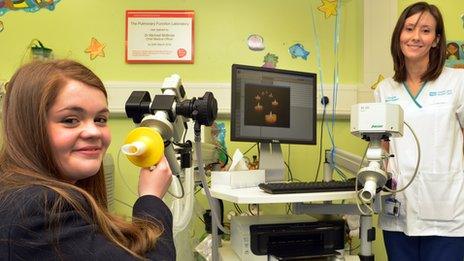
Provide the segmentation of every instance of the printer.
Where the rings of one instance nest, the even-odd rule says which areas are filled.
[[[268,256],[273,256],[278,259],[320,257],[335,255],[337,250],[344,250],[345,228],[345,221],[340,218],[335,218],[332,216],[322,216],[317,219],[308,215],[266,215],[262,216],[237,216],[232,218],[231,225],[231,243],[232,249],[242,261],[264,261],[268,260]]]

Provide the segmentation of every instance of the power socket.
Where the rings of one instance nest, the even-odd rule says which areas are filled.
[[[329,104],[329,98],[327,96],[323,96],[320,101],[322,105],[326,105]]]

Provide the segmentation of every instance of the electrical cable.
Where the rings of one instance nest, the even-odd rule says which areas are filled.
[[[182,199],[185,195],[183,184],[179,177],[175,175],[173,175],[173,181],[176,180],[180,183],[179,184],[181,191],[181,195],[179,196],[175,195],[169,190],[166,192],[169,194],[173,197],[177,199]]]
[[[253,145],[242,154],[245,155],[250,151],[250,150],[256,146],[257,146],[258,143],[256,143]]]
[[[316,172],[316,176],[314,180],[315,181],[317,181],[320,169],[320,167],[322,164],[322,152],[323,134],[323,129],[325,118],[327,103],[323,104],[323,109],[321,122],[320,133],[319,153],[318,160],[318,164]]]
[[[290,174],[291,171],[289,166],[290,164],[290,155],[291,151],[290,148],[290,144],[288,144],[287,162],[286,164],[287,166],[289,180],[291,181],[293,180],[293,176],[291,172]],[[284,162],[285,164],[285,161]]]
[[[255,215],[252,210],[251,208],[251,204],[248,204],[248,207],[247,207],[250,214],[250,215],[255,216]]]
[[[122,204],[123,205],[124,205],[132,209],[133,207],[133,206],[123,201],[116,198],[114,198],[114,200]]]
[[[182,138],[182,142],[185,143],[186,141],[185,142],[186,139],[187,131],[184,130],[183,137]],[[186,130],[188,128],[186,126],[188,125],[184,125],[185,127]],[[185,121],[184,124],[186,124]]]
[[[123,183],[130,192],[134,195],[138,197],[139,196],[138,193],[135,193],[128,184],[121,171],[120,166],[120,160],[121,150],[118,150],[117,159],[117,168],[119,175],[120,175],[123,182]]]
[[[395,190],[389,189],[388,187],[384,186],[384,190],[385,189],[390,192],[395,193],[401,192],[411,185],[416,176],[418,172],[421,156],[420,142],[419,141],[415,133],[411,127],[407,122],[404,122],[404,123],[410,130],[413,135],[414,138],[416,143],[417,152],[418,154],[415,168],[414,173],[410,180],[409,181],[403,188]]]
[[[202,223],[206,225],[205,221],[200,217],[198,215],[197,217]]]
[[[243,212],[240,207],[237,203],[233,203],[234,206],[236,210],[239,214],[242,214]]]
[[[199,171],[199,176],[202,183],[208,201],[211,208],[211,215],[216,223],[218,228],[227,234],[230,234],[230,230],[226,229],[222,224],[223,223],[219,220],[219,216],[216,210],[216,205],[213,201],[206,179],[206,177],[203,166],[201,150],[201,127],[199,123],[195,121],[194,129],[195,151],[197,155],[197,163]]]
[[[339,169],[341,168],[335,167],[334,169],[339,176],[344,180],[348,180],[347,179],[346,173],[345,175],[342,170]]]
[[[288,171],[289,181],[293,181],[293,175],[289,165],[284,161],[284,163],[286,166]]]
[[[226,149],[224,148],[220,145],[219,145],[217,146],[216,147],[216,148],[222,151],[226,156],[226,163],[225,161],[223,165],[222,167],[228,166],[227,165],[229,161],[230,158],[231,162],[233,160],[231,156],[227,153]]]
[[[340,28],[341,4],[341,0],[337,0],[337,14],[335,18],[334,44],[334,57],[335,61],[334,62],[335,66],[334,67],[333,80],[334,84],[332,100],[332,120],[331,131],[332,137],[331,135],[332,148],[331,150],[332,158],[335,158],[335,140],[334,133],[335,117],[338,98],[339,78],[339,51],[338,53],[340,39],[339,34]]]
[[[321,50],[314,16],[314,8],[311,8],[311,12],[313,32],[316,43],[316,52],[318,71],[320,81],[321,97],[325,97],[324,92],[323,75],[321,57]],[[329,123],[323,119],[322,124],[326,124],[328,135],[331,142],[332,148],[331,153],[333,159],[334,157],[334,152],[335,144],[333,134],[329,127]],[[333,98],[333,120],[335,115],[336,97],[335,87],[334,89],[332,100]],[[323,108],[323,116],[325,116],[326,110],[326,104]],[[333,49],[337,50],[337,44],[335,44]],[[330,163],[333,168],[334,163],[330,161]],[[317,175],[314,181],[317,181],[318,176]],[[340,4],[339,2],[337,8],[339,8]],[[318,175],[319,171],[315,174]],[[336,17],[338,18],[338,14]],[[337,23],[334,24],[337,25]],[[322,145],[322,139],[321,140]],[[333,128],[333,123],[332,126]],[[321,130],[322,132],[322,127]]]

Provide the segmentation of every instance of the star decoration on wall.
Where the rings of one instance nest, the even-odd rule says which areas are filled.
[[[381,74],[379,74],[377,81],[373,83],[370,87],[372,90],[376,89],[378,84],[383,80],[385,79],[383,75]]]
[[[325,18],[329,18],[331,16],[336,16],[337,14],[337,0],[321,0],[323,5],[319,6],[317,9],[325,14]]]
[[[89,53],[90,55],[90,59],[93,60],[98,56],[105,57],[105,54],[103,50],[105,47],[105,45],[100,43],[97,39],[92,37],[90,45],[85,51],[85,53]]]

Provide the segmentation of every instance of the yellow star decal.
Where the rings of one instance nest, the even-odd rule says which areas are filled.
[[[100,43],[97,39],[92,37],[90,45],[85,51],[85,53],[89,53],[90,55],[90,59],[92,60],[96,58],[98,56],[105,57],[105,54],[103,50],[105,47],[105,45]]]
[[[321,0],[323,4],[324,5],[319,6],[317,9],[322,12],[325,13],[325,18],[327,18],[333,15],[334,16],[336,16],[337,12],[337,0]]]
[[[370,86],[370,87],[372,90],[376,89],[377,85],[383,80],[385,79],[383,75],[381,74],[379,74],[377,81]]]

